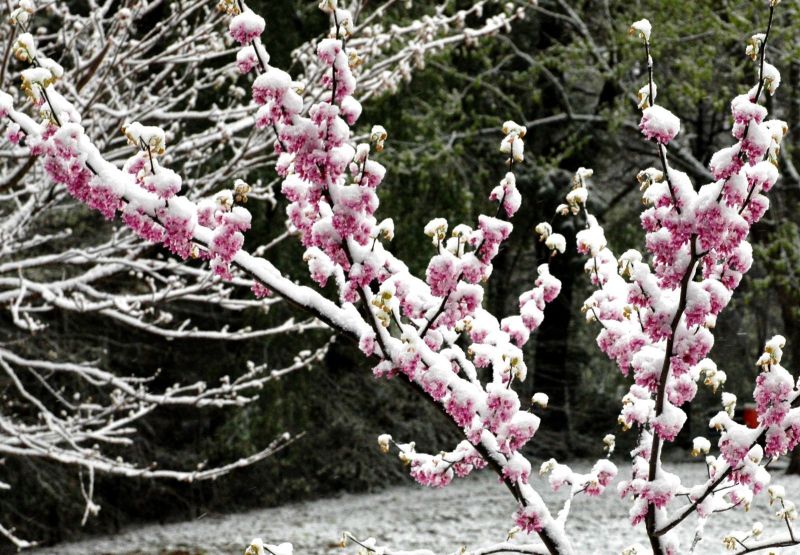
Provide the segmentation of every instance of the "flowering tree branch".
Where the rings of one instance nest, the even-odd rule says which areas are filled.
[[[41,315],[54,311],[96,314],[126,326],[170,339],[186,338],[237,341],[333,327],[358,339],[360,329],[352,311],[339,309],[311,290],[298,287],[263,260],[241,251],[227,263],[224,281],[190,261],[196,258],[213,260],[214,240],[210,229],[198,229],[196,241],[167,240],[165,245],[182,259],[157,257],[145,239],[155,239],[162,230],[149,222],[161,199],[181,191],[213,212],[217,206],[239,216],[248,200],[274,205],[274,180],[246,183],[240,179],[220,196],[215,191],[240,176],[245,163],[250,175],[275,163],[275,154],[264,151],[262,133],[275,133],[274,129],[257,130],[238,75],[251,71],[252,53],[244,48],[234,63],[219,66],[219,57],[230,55],[213,2],[197,2],[187,9],[168,9],[166,19],[156,26],[137,27],[154,11],[168,4],[158,1],[99,5],[87,15],[72,14],[68,5],[49,4],[42,25],[56,30],[41,32],[38,45],[28,30],[39,14],[31,1],[23,0],[8,9],[9,41],[3,49],[0,83],[4,83],[11,55],[32,67],[23,71],[23,86],[29,100],[17,111],[10,95],[0,91],[0,109],[12,147],[0,153],[4,177],[0,185],[0,206],[5,217],[0,225],[0,294],[15,326],[25,333],[39,333],[48,323]],[[23,406],[29,405],[48,425],[29,424],[21,414],[3,413],[3,437],[10,455],[47,458],[87,469],[90,483],[84,493],[90,514],[94,470],[145,478],[207,479],[265,458],[287,443],[284,439],[254,455],[219,468],[193,472],[145,469],[103,455],[98,445],[126,446],[136,431],[132,424],[161,405],[238,407],[256,398],[255,392],[267,382],[320,360],[328,345],[300,352],[294,362],[278,369],[254,364],[235,379],[225,377],[218,387],[201,383],[176,385],[161,393],[150,390],[149,379],[122,378],[94,364],[55,363],[15,351],[17,343],[3,347],[2,366]],[[482,2],[453,16],[442,13],[385,32],[373,16],[361,24],[363,55],[358,72],[373,84],[360,90],[367,95],[393,89],[400,79],[408,79],[429,53],[459,42],[475,40],[505,29],[523,13],[515,11],[481,22]],[[312,318],[255,328],[200,329],[187,319],[175,319],[187,303],[217,307],[231,314],[249,309],[268,310],[282,299],[268,296],[267,281],[291,303],[303,306]],[[48,229],[48,218],[78,199],[110,218],[120,207],[112,191],[131,206],[123,216],[128,225],[104,236],[76,235],[70,228]],[[84,388],[104,390],[107,399],[76,403]],[[253,250],[263,257],[289,236],[285,233]],[[175,199],[166,223],[178,221],[188,205]],[[54,182],[41,178],[31,152],[46,159],[45,169]],[[169,126],[166,132],[130,122],[138,117]],[[91,144],[85,137],[70,147],[60,139],[82,135],[82,129],[92,130]],[[209,107],[201,98],[223,86],[220,102]],[[75,393],[62,390],[57,376],[69,376]],[[243,287],[255,290],[259,298],[242,299],[237,291]],[[4,527],[1,531],[19,547],[30,546]],[[180,135],[183,141],[165,153],[166,138]],[[324,89],[311,83],[306,94],[316,99]],[[182,167],[183,177],[165,170],[161,163]],[[130,168],[149,177],[133,185]],[[464,19],[477,16],[481,26],[472,29]],[[23,112],[31,108],[43,121],[42,125]],[[133,282],[130,290],[119,290],[120,281]],[[262,70],[266,52],[258,41]],[[63,95],[52,86],[57,79],[63,86]],[[304,65],[303,59],[302,47],[294,57]],[[317,70],[311,64],[305,70],[313,76]],[[131,146],[139,151],[132,159]]]

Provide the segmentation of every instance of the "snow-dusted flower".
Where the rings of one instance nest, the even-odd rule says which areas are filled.
[[[707,438],[703,437],[695,437],[693,440],[693,447],[691,452],[692,456],[696,457],[701,455],[705,455],[709,453],[711,448],[711,443]]]
[[[378,442],[379,448],[382,453],[388,453],[391,445],[392,439],[391,435],[387,434],[383,434],[378,437]]]
[[[757,521],[753,523],[753,525],[751,531],[752,536],[758,539],[763,533],[764,528],[762,523],[759,521]]]
[[[724,409],[730,416],[734,416],[737,399],[736,395],[728,392],[722,392],[722,404]]]
[[[539,237],[540,241],[545,241],[552,233],[552,227],[549,223],[545,222],[540,222],[542,223],[537,224],[534,230]]]
[[[326,13],[332,14],[336,10],[338,6],[337,0],[321,0],[318,6],[320,10]]]
[[[616,437],[612,434],[606,434],[603,439],[603,444],[604,442],[606,452],[610,456],[614,451],[616,443]]]
[[[231,37],[244,47],[255,39],[261,36],[265,28],[265,22],[263,18],[247,8],[234,17],[229,24],[229,30]]]
[[[665,145],[674,139],[680,130],[680,119],[667,109],[657,105],[653,105],[645,109],[639,126],[646,138]]]
[[[549,398],[547,394],[540,392],[538,392],[533,395],[532,399],[532,403],[534,406],[538,406],[542,408],[547,408]]]
[[[376,152],[382,152],[384,149],[384,144],[388,136],[387,132],[384,127],[379,125],[376,125],[372,127],[370,134],[370,141],[375,143],[375,148]]]
[[[769,503],[772,504],[777,501],[783,501],[785,498],[785,487],[778,485],[771,485],[768,489]]]
[[[786,500],[782,501],[782,505],[781,509],[776,512],[776,518],[781,520],[792,521],[797,520],[798,514],[795,504],[793,502]]]
[[[633,23],[629,29],[629,35],[636,35],[644,41],[649,42],[652,30],[652,26],[650,22],[646,19],[642,19]]]
[[[564,253],[566,249],[566,238],[562,235],[558,233],[552,233],[545,239],[545,244],[553,253],[557,252]]]
[[[506,121],[503,126],[503,132],[505,136],[501,142],[500,149],[502,153],[510,155],[510,161],[517,163],[524,161],[524,138],[526,134],[526,128],[512,121]]]
[[[765,62],[762,77],[766,90],[770,95],[774,95],[781,83],[781,77],[780,73],[775,66]]]

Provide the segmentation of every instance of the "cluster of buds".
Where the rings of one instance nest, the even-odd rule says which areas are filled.
[[[447,237],[448,223],[444,218],[436,218],[427,223],[424,229],[425,235],[431,237],[433,245],[438,245],[444,241]]]
[[[728,392],[723,392],[721,396],[722,404],[725,411],[729,416],[733,417],[735,413],[735,409],[737,401],[737,397],[733,394]]]
[[[524,160],[524,138],[527,132],[526,128],[512,121],[506,121],[503,125],[502,131],[505,136],[501,142],[500,153],[507,154],[511,157],[507,161],[508,164],[519,163]]]
[[[372,312],[384,328],[389,328],[391,321],[391,316],[393,308],[393,302],[394,297],[390,291],[384,290],[379,294],[375,296],[371,301],[372,305],[377,309]]]
[[[769,369],[770,366],[780,364],[782,357],[782,350],[785,345],[786,339],[782,336],[776,335],[766,343],[764,351],[756,363],[756,365],[761,367],[765,370]]]
[[[652,167],[637,173],[637,180],[640,185],[640,191],[645,192],[651,185],[663,182],[665,178],[663,172]],[[643,204],[647,204],[651,202],[643,195],[642,200]]]
[[[358,68],[364,64],[365,60],[362,56],[360,56],[357,50],[350,48],[347,53],[348,55],[348,64],[350,68],[354,70]]]
[[[248,201],[248,194],[250,193],[251,189],[250,185],[240,179],[236,179],[234,183],[233,199],[236,204],[246,204]]]
[[[763,533],[763,524],[758,521],[754,523],[750,532],[733,532],[724,537],[722,541],[725,548],[729,551],[733,551],[741,547],[745,546],[745,542],[750,539],[759,539]]]
[[[234,204],[234,199],[233,194],[231,190],[220,190],[214,198],[214,202],[221,211],[225,212],[229,212],[233,208]]]
[[[747,41],[746,55],[754,61],[756,61],[761,51],[761,47],[766,37],[764,33],[759,33],[751,36]]]
[[[25,94],[32,102],[38,106],[42,105],[45,97],[41,94],[45,89],[57,81],[63,74],[63,70],[60,65],[48,59],[43,59],[45,63],[37,67],[32,67],[21,71],[22,89]]]
[[[597,315],[595,310],[596,306],[596,300],[592,299],[585,300],[580,309],[581,313],[585,315],[585,320],[588,324],[594,322],[598,320]]]
[[[392,218],[386,218],[379,223],[376,230],[377,232],[377,237],[381,237],[388,241],[392,241],[394,237],[394,223]]]
[[[647,19],[643,19],[633,23],[629,29],[629,35],[636,36],[641,39],[645,43],[649,43],[652,29],[651,23]]]
[[[149,155],[156,156],[164,154],[165,150],[165,132],[160,127],[154,126],[145,126],[137,122],[131,123],[127,121],[122,125],[121,129],[131,145],[148,151]]]
[[[536,392],[533,396],[531,401],[533,406],[537,406],[543,408],[541,409],[546,409],[549,401],[549,398],[547,394],[540,392]]]
[[[707,438],[700,436],[693,438],[693,445],[691,453],[692,457],[697,457],[703,455],[707,455],[710,451],[711,447],[711,443]]]
[[[239,14],[240,10],[238,5],[237,0],[220,0],[216,7],[219,12],[226,14],[230,16],[235,16]]]
[[[624,278],[631,278],[633,270],[635,264],[641,262],[643,259],[642,255],[637,249],[629,249],[620,256],[618,260],[618,274]]]
[[[390,447],[393,442],[391,435],[387,434],[383,434],[378,437],[378,444],[380,452],[384,454],[388,454]]]
[[[773,485],[768,488],[769,504],[771,505],[776,502],[782,502],[785,497],[785,490],[783,486],[777,485]]]
[[[615,435],[611,434],[606,434],[603,439],[604,449],[609,457],[613,454],[616,444],[616,440]]]
[[[339,38],[346,40],[350,38],[355,31],[355,27],[352,15],[349,10],[340,9],[336,9],[334,13],[336,28],[332,30],[330,36],[334,38]],[[326,0],[323,0],[322,4],[329,4],[330,2]]]
[[[726,383],[727,377],[726,373],[723,371],[718,369],[715,363],[709,359],[703,359],[698,365],[698,369],[705,374],[704,384],[712,389],[712,392],[716,393],[717,389]]]
[[[780,510],[776,512],[776,517],[780,520],[784,520],[788,522],[797,520],[798,514],[795,504],[793,502],[786,500],[782,500],[780,505],[782,505]]]
[[[640,88],[637,94],[638,101],[637,106],[643,110],[648,108],[655,103],[655,99],[658,93],[657,86],[654,82],[652,85],[652,93],[653,98],[650,98],[650,94],[651,88],[649,84],[646,84]]]
[[[587,181],[593,174],[593,170],[581,167],[573,177],[572,188],[570,192],[566,195],[566,209],[574,215],[577,215],[585,205],[588,195]],[[561,208],[560,213],[565,212],[564,208]]]
[[[737,537],[740,533],[733,534],[733,533],[724,537],[722,541],[727,551],[734,551],[741,542],[746,540],[745,536],[740,539]]]
[[[545,476],[551,473],[556,467],[558,463],[554,458],[552,458],[543,462],[540,467],[539,472],[539,476]]]
[[[365,163],[369,156],[370,150],[370,145],[367,143],[359,143],[356,147],[356,152],[352,162],[358,166],[351,173],[357,173],[357,169]]]
[[[496,367],[502,375],[507,375],[520,381],[524,381],[527,374],[527,367],[520,356],[503,354],[500,359],[500,363]],[[542,406],[542,408],[546,408],[549,399],[544,393],[536,393],[532,399],[533,403]]]
[[[544,242],[546,247],[550,250],[553,256],[558,252],[563,253],[566,249],[566,239],[562,234],[554,233],[550,224],[546,222],[540,222],[534,229],[535,233],[538,235],[540,242]]]
[[[384,148],[384,143],[388,137],[387,132],[383,126],[379,125],[376,125],[372,127],[370,135],[370,141],[375,143],[375,152],[382,152]]]
[[[780,73],[774,65],[765,62],[763,65],[763,71],[760,77],[763,79],[765,88],[769,95],[773,96],[780,85],[781,81]]]
[[[9,24],[13,25],[17,25],[23,28],[27,27],[29,21],[31,16],[35,11],[35,7],[32,0],[20,0],[17,7],[11,11],[11,13],[8,19]]]
[[[392,441],[392,443],[399,449],[398,457],[404,465],[408,465],[411,463],[413,455],[415,454],[415,442],[411,442],[407,443],[399,444]]]
[[[29,33],[23,33],[17,38],[12,47],[12,50],[16,59],[22,62],[32,62],[35,58],[36,54],[36,50],[33,38]]]
[[[788,132],[788,125],[782,121],[775,121],[776,125],[770,126],[772,140],[767,152],[767,157],[768,161],[777,167],[781,151],[781,145],[783,140]]]

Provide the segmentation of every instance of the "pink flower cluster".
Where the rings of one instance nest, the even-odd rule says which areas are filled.
[[[451,452],[445,452],[435,456],[415,452],[409,444],[401,446],[402,455],[406,461],[410,461],[410,475],[422,486],[439,488],[449,485],[455,476],[465,477],[475,470],[486,467],[486,462],[478,453],[469,442],[463,441]]]
[[[668,110],[658,105],[654,105],[645,109],[640,123],[640,129],[648,140],[653,140],[665,145],[672,141],[678,133],[680,129],[680,120]]]
[[[247,74],[260,64],[254,49],[252,46],[245,46],[238,51],[236,58],[236,65],[241,74]]]
[[[122,208],[121,201],[112,189],[86,167],[85,158],[80,152],[78,143],[83,133],[83,129],[74,124],[68,124],[60,129],[50,125],[40,139],[32,139],[30,145],[32,154],[43,156],[45,171],[52,180],[65,186],[69,194],[81,202],[98,211],[107,219],[113,219],[117,210]]]
[[[245,209],[236,205],[231,211],[219,212],[209,248],[209,253],[211,257],[211,266],[215,273],[226,279],[231,279],[230,264],[235,256],[243,246],[244,240],[243,232],[250,228],[251,214]]]
[[[260,37],[264,30],[265,26],[265,22],[263,18],[245,7],[245,10],[233,17],[229,24],[229,32],[232,38],[242,45],[247,45],[255,39]]]
[[[523,531],[529,534],[535,532],[537,533],[542,531],[543,525],[541,512],[530,506],[520,507],[515,514],[514,517],[515,524]]]

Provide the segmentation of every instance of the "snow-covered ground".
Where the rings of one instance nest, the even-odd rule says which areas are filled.
[[[463,545],[472,548],[501,541],[512,524],[513,500],[503,485],[490,473],[484,472],[440,490],[411,486],[394,487],[375,494],[350,495],[219,517],[209,517],[194,521],[161,526],[153,525],[130,529],[119,534],[34,551],[39,554],[78,555],[103,554],[159,554],[174,551],[216,554],[241,554],[251,538],[261,537],[270,543],[293,542],[296,555],[326,555],[343,553],[336,545],[344,529],[361,538],[373,536],[383,545],[406,548],[425,548],[444,553],[453,553]],[[568,526],[578,554],[617,554],[632,543],[648,544],[641,528],[631,529],[627,522],[628,503],[619,499],[613,486],[600,499],[576,499]],[[699,555],[725,554],[720,538],[731,529],[748,530],[756,519],[764,523],[765,535],[784,532],[786,527],[776,520],[767,505],[766,494],[757,498],[749,512],[731,511],[710,520],[706,525],[703,539],[694,551]],[[668,469],[679,474],[685,484],[701,482],[706,468],[701,464],[682,464]],[[773,473],[773,481],[784,485],[789,496],[800,497],[800,477],[784,477],[780,470]],[[693,516],[680,527],[683,550],[688,551],[697,521]],[[540,488],[551,507],[555,507],[563,495],[547,491],[543,481]],[[782,550],[783,555],[800,554],[800,547]],[[621,475],[628,472],[620,465]],[[351,547],[345,553],[356,553]]]

